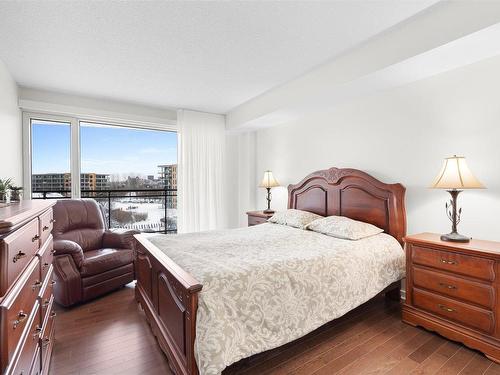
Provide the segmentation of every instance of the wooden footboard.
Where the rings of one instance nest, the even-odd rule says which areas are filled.
[[[202,285],[188,273],[181,268],[167,256],[148,241],[144,235],[134,235],[138,242],[135,260],[137,282],[135,292],[136,299],[143,309],[153,332],[157,339],[161,348],[167,356],[169,365],[176,374],[185,374],[194,375],[199,373],[194,356],[194,344],[196,329],[196,315],[198,304],[198,293],[202,290]]]

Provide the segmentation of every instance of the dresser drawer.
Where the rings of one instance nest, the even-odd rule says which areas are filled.
[[[413,282],[416,287],[427,289],[455,298],[483,306],[489,309],[493,309],[494,303],[494,288],[490,285],[465,279],[463,278],[414,266],[413,271]]]
[[[54,253],[53,248],[53,240],[52,235],[49,235],[48,239],[40,250],[37,255],[40,259],[40,270],[41,280],[44,280],[51,265],[52,265]]]
[[[38,251],[39,245],[38,218],[36,218],[20,229],[3,239],[3,244],[4,248],[1,254],[5,257],[2,261],[2,269],[0,273],[0,295],[4,295],[8,289],[22,272],[36,253]]]
[[[37,358],[35,358],[36,353],[40,340],[40,331],[41,331],[38,312],[38,306],[36,306],[30,317],[30,325],[23,342],[21,351],[15,362],[13,370],[7,370],[7,374],[17,375],[22,374],[29,374]]]
[[[415,288],[413,290],[413,305],[421,309],[430,312],[445,318],[484,332],[492,334],[494,327],[494,316],[493,312],[458,301]]]
[[[450,252],[440,251],[414,245],[411,245],[412,261],[413,263],[427,266],[455,273],[490,281],[494,280],[495,276],[494,269],[494,260]]]
[[[56,314],[53,310],[53,303],[51,303],[48,312],[47,319],[44,323],[41,339],[41,348],[42,368],[42,372],[47,375],[48,371],[48,367],[50,366],[50,361],[51,353],[53,348],[55,335],[55,326],[54,322]]]
[[[0,306],[2,318],[2,332],[6,344],[1,351],[7,350],[3,353],[10,360],[16,348],[27,325],[29,318],[34,307],[38,308],[38,295],[40,287],[39,262],[37,257],[35,257],[24,272],[15,288],[5,297]]]
[[[51,264],[49,271],[45,280],[41,291],[40,292],[41,317],[42,324],[46,319],[47,312],[53,300],[53,286],[55,282],[52,280],[53,276],[53,267]]]
[[[267,222],[267,218],[263,217],[249,216],[248,219],[248,226],[251,226],[261,224]]]
[[[30,375],[40,375],[41,373],[41,350],[39,346],[38,346],[36,350],[36,351],[32,365],[31,372],[30,370]]]
[[[39,226],[40,240],[40,244],[43,245],[47,240],[52,231],[53,225],[53,213],[51,208],[47,211],[39,216]]]

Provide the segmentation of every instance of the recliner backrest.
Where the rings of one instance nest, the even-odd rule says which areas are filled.
[[[92,199],[60,199],[55,205],[53,209],[55,221],[53,231],[53,235],[55,240],[61,239],[74,241],[80,245],[84,251],[98,249],[102,247],[102,239],[105,228],[104,218],[101,210],[97,202]]]

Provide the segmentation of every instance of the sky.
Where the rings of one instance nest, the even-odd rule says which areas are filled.
[[[92,172],[124,176],[128,175],[137,176],[158,175],[158,164],[175,164],[177,160],[177,134],[173,132],[147,130],[121,127],[101,126],[81,122],[80,129],[81,168],[82,173]],[[32,124],[32,173],[62,173],[70,171],[70,124],[64,124],[34,120]]]

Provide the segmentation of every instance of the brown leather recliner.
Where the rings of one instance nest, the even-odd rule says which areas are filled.
[[[55,221],[53,230],[55,255],[54,259],[55,277],[54,294],[56,302],[64,306],[68,306],[94,298],[126,284],[134,280],[134,248],[135,240],[132,235],[140,232],[136,231],[119,232],[106,230],[104,217],[100,207],[96,201],[91,199],[63,199],[58,201],[54,207],[54,217]]]

